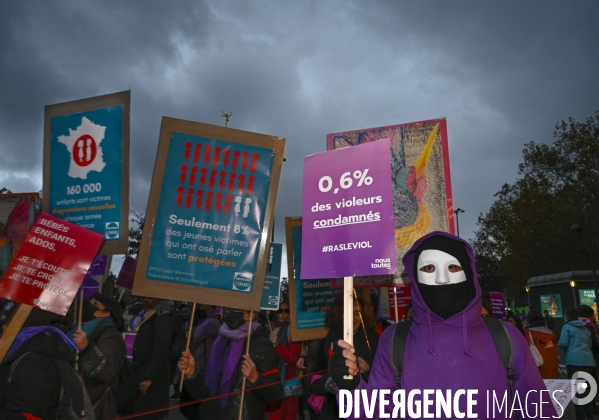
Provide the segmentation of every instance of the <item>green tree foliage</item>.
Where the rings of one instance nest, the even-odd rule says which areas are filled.
[[[146,216],[144,212],[131,211],[130,215],[129,240],[129,247],[127,255],[134,256],[132,257],[137,258],[140,249],[143,230]]]
[[[478,258],[485,261],[481,282],[498,291],[504,291],[516,298],[525,299],[524,289],[526,282],[530,277],[567,271],[590,270],[589,233],[593,241],[593,250],[596,257],[599,253],[599,111],[582,123],[571,118],[556,125],[554,144],[527,143],[523,151],[523,161],[519,166],[519,177],[513,184],[505,184],[495,195],[495,200],[488,212],[477,219],[479,227],[473,244]],[[584,230],[579,236],[572,234],[571,227],[576,223],[584,225]]]

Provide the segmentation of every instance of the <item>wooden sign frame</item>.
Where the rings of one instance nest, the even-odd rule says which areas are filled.
[[[130,113],[131,91],[122,92],[45,106],[44,143],[43,170],[43,192],[42,211],[47,213],[52,214],[49,201],[51,184],[51,161],[52,143],[51,122],[52,118],[117,106],[123,106],[121,173],[121,221],[120,238],[116,241],[104,241],[98,253],[102,255],[127,254],[129,245],[129,189],[130,183],[129,179],[130,163]]]
[[[268,252],[270,244],[270,233],[273,227],[276,202],[285,148],[285,139],[278,137],[167,117],[163,117],[155,166],[143,233],[132,294],[140,296],[147,296],[250,310],[259,311],[268,260]],[[246,293],[147,279],[146,275],[164,178],[171,138],[173,132],[245,145],[255,146],[272,150],[274,155],[268,195],[261,234],[252,292]]]

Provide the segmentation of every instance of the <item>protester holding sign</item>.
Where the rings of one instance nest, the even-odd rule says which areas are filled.
[[[194,359],[190,351],[184,352],[178,366],[185,376],[185,387],[194,399],[199,399],[211,395],[220,397],[203,402],[200,406],[199,413],[200,418],[220,420],[237,420],[241,402],[241,394],[235,392],[240,390],[243,378],[246,377],[246,391],[244,395],[243,420],[263,420],[267,404],[274,404],[279,400],[282,393],[278,368],[280,360],[270,341],[268,329],[260,323],[250,319],[250,312],[228,308],[224,312],[222,325],[217,339],[213,344],[206,371],[196,368]],[[250,321],[252,332],[250,338],[249,355],[243,354],[248,336],[248,325]]]
[[[290,318],[289,300],[288,295],[284,294],[278,310],[274,314],[270,322],[273,328],[271,336],[271,341],[281,359],[279,367],[282,380],[292,379],[296,377],[296,364],[300,356],[302,346],[300,342],[292,342],[289,326]],[[294,418],[298,411],[299,397],[285,397],[275,404],[269,405],[267,409],[268,415],[268,420],[278,420]]]
[[[134,319],[134,332],[137,333],[133,350],[132,368],[136,382],[140,385],[134,411],[139,413],[154,409],[164,408],[168,407],[169,391],[171,370],[170,363],[170,349],[174,332],[174,325],[171,317],[174,311],[174,302],[153,298],[145,297],[143,301],[143,310],[140,317]],[[167,410],[157,413],[145,414],[143,419],[162,419],[168,414]]]
[[[403,407],[405,418],[422,418],[424,410],[435,413],[435,417],[450,418],[463,418],[467,410],[470,417],[491,418],[487,411],[492,405],[488,398],[506,398],[507,403],[499,411],[495,409],[492,417],[505,419],[514,417],[513,404],[519,417],[552,416],[556,414],[545,386],[524,337],[517,329],[506,323],[481,316],[481,290],[477,277],[474,256],[469,244],[457,237],[443,232],[433,232],[419,239],[403,258],[404,265],[412,281],[412,299],[414,310],[414,321],[410,324],[401,323],[396,327],[388,329],[383,333],[367,384],[359,374],[359,364],[352,346],[341,340],[328,368],[336,385],[342,390],[356,388],[369,389],[370,396],[380,389],[405,391],[406,402]],[[508,369],[502,361],[499,340],[502,344],[511,341],[511,365]],[[401,332],[404,326],[408,326],[407,334],[398,344],[395,340],[396,331]],[[387,399],[386,413],[390,413],[398,406]],[[340,405],[347,411],[353,409],[346,398]],[[452,402],[442,408],[439,401],[448,399],[447,394]],[[375,396],[375,405],[380,406],[384,398]],[[403,361],[396,358],[404,348]],[[492,334],[491,328],[500,327],[497,334]],[[351,381],[343,378],[348,374],[352,375]],[[520,416],[524,412],[537,414]]]
[[[119,303],[111,297],[96,292],[90,301],[84,302],[82,316],[83,325],[81,329],[72,330],[69,335],[79,349],[78,365],[83,381],[94,407],[97,420],[101,420],[114,418],[118,415],[117,404],[113,390],[116,390],[118,383],[118,374],[126,356],[126,348],[121,332],[123,322]],[[117,392],[127,392],[120,388]]]

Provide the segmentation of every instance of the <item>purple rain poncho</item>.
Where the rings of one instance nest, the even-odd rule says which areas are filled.
[[[419,239],[403,258],[403,263],[412,281],[412,298],[414,321],[410,328],[405,349],[401,387],[406,393],[406,400],[410,390],[440,389],[444,390],[476,389],[479,393],[473,396],[477,403],[472,409],[478,418],[508,419],[512,404],[512,394],[509,389],[506,371],[492,337],[481,316],[481,291],[477,276],[473,252],[469,244],[457,237],[443,232],[433,232]],[[444,320],[430,310],[419,292],[415,270],[415,253],[422,242],[433,235],[442,235],[464,244],[470,259],[476,293],[475,298],[458,314]],[[512,339],[514,350],[513,368],[515,372],[513,386],[520,399],[521,405],[515,404],[514,416],[520,419],[531,418],[540,418],[539,405],[542,390],[547,390],[527,344],[521,333],[510,324],[505,323]],[[391,393],[399,388],[396,382],[390,351],[394,328],[390,327],[383,332],[372,367],[368,384],[363,379],[358,388],[370,390],[390,389]],[[556,415],[548,392],[543,392],[542,416],[549,417]],[[492,410],[493,405],[492,390],[500,401],[507,390],[508,405],[501,411],[496,405],[494,416]],[[463,395],[459,400],[459,410],[466,414],[466,399]],[[519,411],[520,406],[525,410],[527,391],[532,391],[528,398],[528,413]],[[388,398],[390,404],[385,411],[391,415],[394,406],[392,398]],[[437,406],[434,402],[428,409],[434,414]],[[379,409],[377,405],[373,418],[379,418]],[[366,418],[362,404],[360,418]],[[487,390],[491,396],[487,402]],[[412,418],[406,410],[406,418]],[[425,418],[422,411],[421,416],[415,418]],[[417,397],[422,401],[422,396]]]

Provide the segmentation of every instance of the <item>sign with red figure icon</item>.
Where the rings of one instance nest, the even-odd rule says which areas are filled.
[[[164,117],[162,125],[160,142],[133,291],[135,295],[150,296],[246,309],[259,310],[268,256],[270,232],[273,218],[285,142],[281,138]]]

